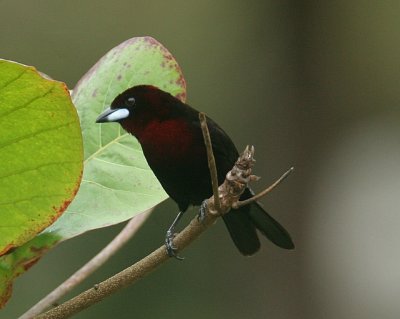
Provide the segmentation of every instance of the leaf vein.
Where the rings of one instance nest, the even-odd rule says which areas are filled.
[[[11,201],[7,202],[0,202],[0,206],[5,206],[14,205],[21,202],[34,200],[35,199],[47,198],[52,197],[66,197],[66,194],[48,194],[44,195],[37,195],[29,197]]]
[[[111,141],[105,145],[100,147],[97,151],[90,155],[84,162],[85,166],[87,162],[94,158],[112,144],[117,143],[117,141],[121,139],[127,135],[127,133],[125,134],[120,136]]]
[[[0,120],[6,120],[6,116],[7,116],[19,110],[27,107],[36,101],[45,97],[53,91],[56,85],[55,82],[52,87],[47,91],[40,96],[37,96],[30,100],[19,106],[4,112],[0,114]]]
[[[26,73],[28,69],[24,69],[18,76],[12,79],[7,82],[1,87],[0,86],[0,91],[2,90],[12,83],[16,81],[20,78]]]
[[[147,171],[152,171],[148,168],[144,168],[136,166],[124,164],[116,163],[104,160],[97,157],[93,159],[109,164],[123,167],[127,167],[129,168],[142,170]]]
[[[77,161],[61,161],[59,162],[51,162],[42,164],[32,168],[23,169],[8,173],[1,176],[0,175],[0,179],[1,179],[12,176],[31,171],[34,171],[38,169],[43,167],[55,165],[70,164],[77,163]]]
[[[74,123],[74,121],[69,121],[71,122],[64,123],[53,127],[42,129],[32,133],[21,136],[12,140],[6,141],[5,143],[1,144],[0,145],[0,149],[5,147],[10,146],[21,141],[35,137],[43,133],[52,131],[60,129],[60,128],[68,126]]]
[[[135,194],[137,194],[149,196],[154,196],[154,193],[146,193],[129,190],[120,189],[116,189],[109,187],[97,182],[83,179],[82,182],[82,183],[85,182],[90,184],[94,184],[95,185],[103,188],[106,189],[110,190],[114,192],[125,192]]]

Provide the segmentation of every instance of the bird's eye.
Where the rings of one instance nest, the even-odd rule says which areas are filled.
[[[135,105],[135,99],[134,97],[130,97],[126,99],[126,105],[129,107],[131,107]]]

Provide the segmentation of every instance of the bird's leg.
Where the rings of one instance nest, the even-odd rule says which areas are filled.
[[[197,218],[199,222],[203,222],[207,213],[207,200],[204,200],[200,206],[199,212]]]
[[[165,243],[167,252],[170,257],[174,257],[179,260],[185,259],[181,257],[174,252],[178,249],[173,245],[173,240],[175,236],[175,227],[185,212],[181,211],[180,211],[167,231],[165,239]]]

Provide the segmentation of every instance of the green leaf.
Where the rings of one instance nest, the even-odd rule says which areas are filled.
[[[82,141],[78,118],[68,92],[64,84],[60,82],[44,79],[34,68],[8,61],[0,60],[0,156],[1,160],[0,171],[0,256],[10,249],[21,245],[32,238],[56,220],[64,211],[75,195],[79,186],[82,169]]]
[[[75,199],[69,207],[66,213],[49,228],[44,232],[52,232],[66,239],[80,234],[89,230],[119,223],[153,207],[168,197],[146,162],[140,146],[136,139],[124,131],[119,124],[96,124],[95,120],[102,111],[109,106],[114,98],[129,87],[140,84],[149,84],[157,86],[183,100],[186,96],[186,88],[184,79],[180,68],[170,52],[152,37],[140,37],[130,39],[115,47],[96,63],[74,88],[72,96],[80,117],[84,144],[84,172],[80,189]]]
[[[0,60],[0,227],[1,231],[0,242],[0,307],[8,294],[4,289],[11,287],[9,282],[17,273],[9,261],[18,249],[13,249],[29,241],[51,224],[63,213],[74,197],[80,185],[83,163],[82,137],[77,114],[65,84],[44,78],[33,68],[10,61]],[[23,264],[32,259],[30,255],[21,263]],[[7,275],[3,274],[4,269],[9,269]],[[7,266],[2,262],[8,258]]]

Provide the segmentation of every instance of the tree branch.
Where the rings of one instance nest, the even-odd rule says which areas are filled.
[[[258,178],[251,174],[254,163],[254,147],[247,146],[245,150],[239,158],[232,169],[226,176],[224,183],[218,187],[214,187],[218,184],[215,164],[215,160],[212,155],[212,147],[207,128],[205,116],[199,115],[202,122],[202,128],[209,161],[210,174],[213,181],[213,195],[207,200],[206,213],[201,222],[196,216],[185,229],[183,229],[173,240],[178,253],[192,242],[211,225],[215,222],[218,217],[226,213],[238,202],[241,195],[246,188],[249,182]],[[165,246],[161,246],[149,255],[131,266],[110,278],[96,285],[92,288],[80,294],[72,299],[45,313],[34,318],[37,319],[58,319],[67,318],[100,301],[106,297],[123,288],[134,283],[145,276],[163,263],[172,259],[168,256]]]
[[[67,318],[74,314],[83,310],[119,290],[135,282],[149,273],[166,261],[171,260],[166,251],[165,246],[162,246],[135,264],[128,268],[68,301],[34,318],[39,319],[56,319]],[[254,163],[253,155],[255,149],[247,147],[236,163],[233,169],[227,174],[227,178],[219,188],[221,208],[219,212],[224,213],[230,210],[232,203],[237,201],[244,190],[247,186],[247,182],[251,179],[251,168]],[[215,210],[215,205],[214,196],[208,199],[207,213],[200,223],[196,216],[186,228],[177,235],[174,239],[174,246],[177,247],[178,252],[186,247],[211,225],[215,222],[219,214],[209,214],[209,210]]]
[[[29,319],[39,314],[54,304],[63,296],[83,281],[99,268],[113,255],[131,238],[149,217],[152,210],[148,210],[143,213],[138,215],[131,219],[116,237],[94,257],[65,281],[26,312],[18,318],[21,319]]]
[[[56,319],[67,318],[98,302],[117,291],[135,282],[143,277],[165,262],[172,259],[166,254],[165,246],[162,246],[155,251],[130,267],[77,296],[57,307],[52,309],[45,313],[36,317],[38,319]],[[213,215],[208,214],[202,223],[198,222],[197,218],[193,219],[189,225],[180,233],[174,238],[174,246],[179,247],[179,251],[186,247],[195,239],[210,225],[214,222],[217,217]]]

